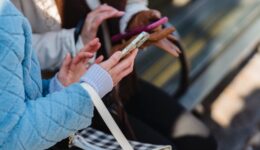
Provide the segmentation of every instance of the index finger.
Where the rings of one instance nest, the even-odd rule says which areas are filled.
[[[101,45],[98,38],[96,38],[94,39],[85,45],[80,51],[83,52],[90,52],[94,53],[95,52],[99,49]]]
[[[104,4],[99,6],[94,10],[91,12],[96,13],[98,13],[104,11],[113,10],[120,11],[115,8],[106,4]]]

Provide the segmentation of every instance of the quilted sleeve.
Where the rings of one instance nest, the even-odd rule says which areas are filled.
[[[45,149],[53,145],[59,141],[67,137],[78,130],[86,127],[90,125],[93,114],[93,105],[88,94],[79,84],[75,84],[59,92],[58,92],[34,99],[25,98],[30,96],[24,85],[25,80],[24,79],[24,57],[28,55],[24,51],[24,34],[20,32],[18,27],[21,25],[17,20],[21,19],[21,16],[15,17],[16,14],[10,14],[6,16],[2,16],[5,9],[0,12],[0,90],[0,149],[7,150],[22,150]]]
[[[0,68],[1,75],[0,76],[1,81],[0,92],[0,149],[44,149],[67,137],[78,130],[86,127],[90,125],[93,114],[93,105],[86,91],[78,84],[73,85],[61,91],[50,94],[45,97],[41,97],[37,99],[26,99],[25,96],[22,78],[21,73],[22,65],[17,61],[19,60],[13,51],[11,51],[9,47],[5,47],[0,41],[0,57],[3,57],[3,52],[6,52],[4,59],[0,59],[1,63]],[[6,60],[13,60],[11,62]]]

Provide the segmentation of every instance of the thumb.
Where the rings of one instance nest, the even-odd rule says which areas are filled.
[[[101,66],[102,67],[106,70],[108,71],[112,68],[120,61],[122,53],[121,51],[118,51],[114,53],[109,59],[105,61],[100,64]]]

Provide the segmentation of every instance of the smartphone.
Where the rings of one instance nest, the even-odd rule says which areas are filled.
[[[139,27],[126,31],[126,33],[122,34],[120,33],[113,36],[112,35],[112,39],[111,39],[113,43],[115,43],[125,39],[128,39],[135,35],[139,34],[144,31],[147,32],[151,31],[156,28],[160,26],[161,25],[166,24],[164,23],[168,22],[168,17],[164,17],[146,26],[140,27]]]
[[[149,33],[145,32],[141,32],[130,44],[125,47],[122,51],[121,59],[123,58],[132,51],[137,48],[138,48],[144,44],[144,42],[146,42],[149,38],[150,37]]]

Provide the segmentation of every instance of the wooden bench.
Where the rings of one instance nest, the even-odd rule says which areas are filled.
[[[177,10],[174,6],[171,5],[171,1],[167,0],[163,0],[161,1],[150,1],[152,7],[160,10],[170,18],[170,23],[176,26],[181,36],[181,41],[185,48],[184,49],[186,53],[188,62],[190,65],[189,80],[191,83],[188,90],[179,99],[181,104],[188,109],[191,110],[199,103],[206,99],[213,92],[217,86],[230,72],[253,52],[255,47],[259,41],[259,24],[258,24],[260,13],[260,5],[257,1],[249,3],[238,3],[241,1],[235,0],[222,0],[218,1],[210,0],[199,0],[193,1],[187,6]],[[137,62],[137,69],[140,76],[144,79],[159,87],[172,95],[175,93],[178,86],[178,82],[182,77],[180,61],[153,47],[141,54]],[[176,100],[174,96],[172,100]]]

